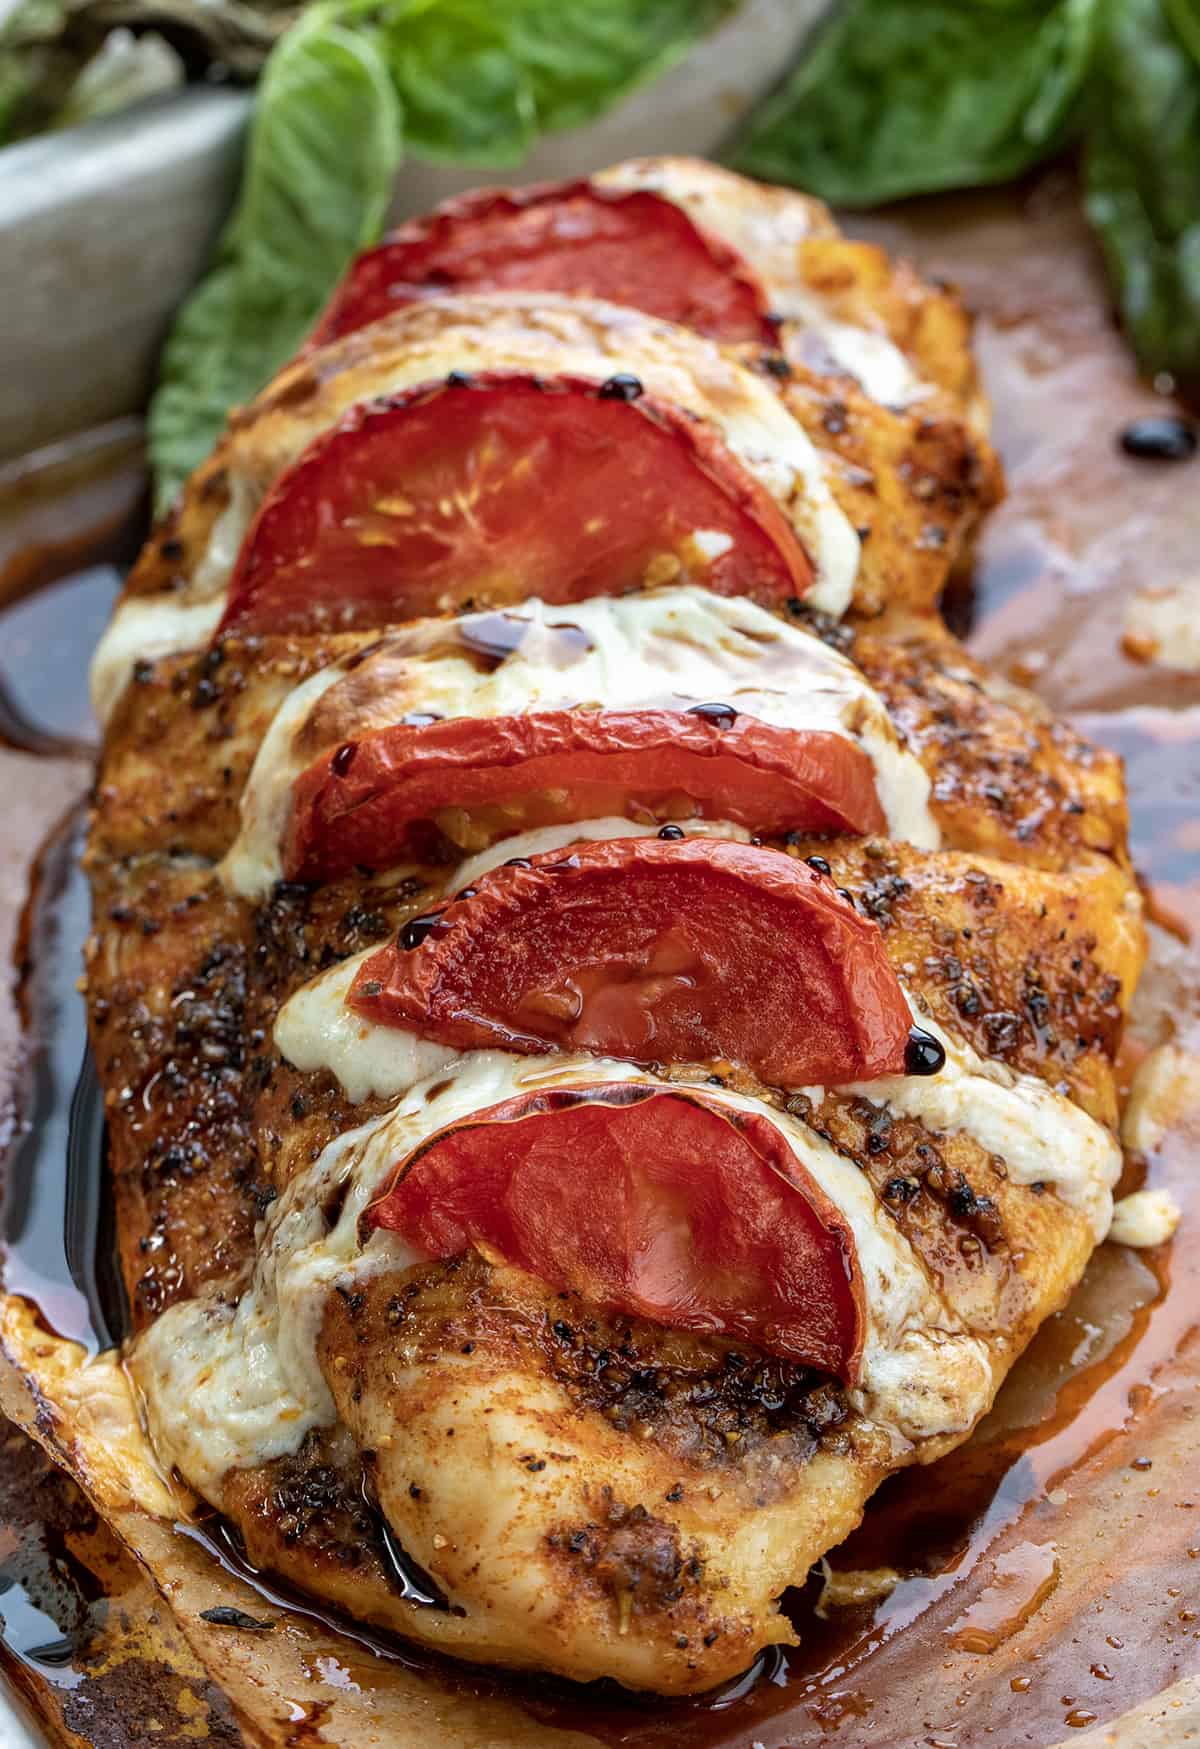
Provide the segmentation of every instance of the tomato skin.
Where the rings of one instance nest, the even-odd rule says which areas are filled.
[[[283,862],[289,879],[332,880],[357,867],[384,869],[416,854],[448,809],[467,814],[472,850],[492,838],[539,826],[612,816],[666,819],[695,816],[727,820],[769,837],[793,831],[868,833],[887,829],[868,755],[844,737],[827,731],[784,729],[741,714],[726,728],[695,712],[651,709],[619,712],[558,710],[490,718],[454,718],[421,725],[399,724],[375,730],[319,758],[296,780]]]
[[[420,298],[463,291],[528,290],[588,296],[628,306],[691,329],[723,343],[777,344],[778,325],[770,316],[762,287],[744,260],[724,242],[703,232],[680,206],[652,192],[605,190],[580,181],[545,184],[519,190],[485,189],[449,202],[394,232],[378,246],[357,256],[308,341],[310,349],[346,335]]]
[[[241,546],[218,634],[367,629],[466,607],[502,605],[536,596],[556,604],[683,580],[776,606],[804,593],[813,580],[813,568],[782,508],[707,425],[646,394],[627,395],[586,379],[497,371],[428,383],[352,408],[339,424],[315,440],[272,486]],[[691,541],[697,529],[726,537],[727,549],[709,561]]]
[[[631,1082],[557,1088],[513,1098],[438,1132],[400,1163],[387,1190],[363,1215],[365,1229],[386,1228],[434,1259],[459,1255],[476,1245],[560,1289],[575,1292],[592,1303],[680,1329],[720,1334],[854,1383],[859,1374],[866,1319],[861,1275],[850,1226],[770,1121],[693,1089]]]
[[[642,838],[585,843],[501,867],[433,914],[434,921],[381,948],[361,966],[347,1000],[356,1013],[462,1050],[581,1051],[638,1062],[742,1066],[770,1087],[835,1085],[903,1072],[911,1014],[876,924],[860,915],[826,877],[779,851],[723,840]]]

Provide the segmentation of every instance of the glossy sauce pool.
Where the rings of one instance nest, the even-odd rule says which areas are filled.
[[[383,1693],[400,1672],[452,1693],[507,1696],[524,1708],[530,1745],[557,1726],[606,1744],[933,1746],[1052,1744],[1122,1712],[1200,1665],[1200,1446],[1193,1431],[1200,1369],[1200,1197],[1193,1188],[1200,1147],[1200,1114],[1132,1170],[1172,1189],[1186,1213],[1174,1245],[1146,1253],[1103,1246],[1068,1308],[1045,1325],[971,1442],[936,1465],[892,1478],[831,1564],[856,1579],[861,1600],[819,1612],[820,1578],[786,1600],[801,1645],[766,1657],[740,1681],[696,1702],[638,1700],[604,1684],[582,1689],[464,1670],[329,1621],[307,1603],[304,1618],[336,1630],[341,1686]],[[1127,421],[1159,403],[1135,381],[1112,333],[1070,186],[1056,173],[1017,195],[928,203],[878,225],[877,234],[960,280],[984,319],[980,345],[1012,491],[984,537],[974,592],[953,604],[976,649],[1128,759],[1134,850],[1164,920],[1136,1028],[1146,1042],[1199,1043],[1200,981],[1185,925],[1200,922],[1200,676],[1151,660],[1130,631],[1131,604],[1147,578],[1187,585],[1200,541],[1200,463],[1135,462],[1115,442]],[[47,835],[18,934],[21,1017],[29,1044],[20,1078],[25,1134],[10,1151],[6,1189],[7,1285],[35,1299],[54,1328],[96,1343],[119,1330],[123,1313],[105,1228],[101,1124],[82,1066],[82,1005],[73,992],[88,906],[70,817]],[[136,1599],[146,1581],[36,1454],[15,1448],[0,1486],[0,1594],[9,1666],[45,1718],[107,1745],[142,1742],[131,1706],[113,1708],[105,1681],[118,1649],[105,1597]],[[5,790],[65,800],[87,782],[78,754],[90,734],[82,677],[118,572],[70,564],[127,551],[134,490],[126,490],[100,539],[17,568],[19,601],[0,611],[0,730]],[[164,1625],[124,1654],[151,1705],[171,1685],[159,1662],[181,1657]],[[249,1573],[217,1526],[188,1533],[270,1599],[283,1595]],[[290,1742],[324,1742],[319,1704],[295,1694]],[[211,1740],[222,1700],[206,1693]],[[894,1588],[871,1576],[893,1569]]]

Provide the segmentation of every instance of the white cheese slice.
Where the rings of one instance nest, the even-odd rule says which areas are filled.
[[[1122,1139],[1127,1150],[1153,1155],[1172,1131],[1192,1126],[1200,1109],[1200,1055],[1175,1041],[1170,1041],[1150,1049],[1138,1065],[1132,1080],[1122,1122]]]
[[[592,180],[601,188],[652,191],[686,211],[699,228],[732,248],[761,280],[772,313],[800,324],[814,334],[839,368],[855,377],[869,396],[886,406],[904,406],[930,392],[905,354],[883,331],[845,322],[833,314],[827,300],[800,276],[798,253],[801,244],[815,236],[836,234],[823,208],[808,196],[759,184],[700,160],[676,156],[627,161],[597,174]]]
[[[1107,1236],[1111,1241],[1136,1248],[1151,1248],[1164,1243],[1174,1235],[1181,1218],[1180,1207],[1168,1189],[1142,1189],[1124,1197],[1115,1205],[1111,1226]]]
[[[946,1050],[946,1063],[938,1075],[927,1077],[885,1077],[844,1088],[902,1116],[915,1118],[932,1130],[958,1131],[969,1135],[985,1150],[1004,1159],[1010,1180],[1019,1184],[1045,1183],[1065,1202],[1088,1217],[1098,1244],[1108,1230],[1112,1213],[1112,1187],[1121,1173],[1122,1155],[1114,1135],[1080,1108],[1036,1077],[1014,1071],[998,1061],[980,1057],[966,1041],[948,1034],[908,999],[916,1024],[936,1037]]]
[[[128,683],[137,662],[204,647],[215,631],[224,607],[221,600],[182,600],[171,594],[129,598],[118,605],[93,654],[88,674],[92,709],[102,729],[108,723]]]
[[[378,949],[373,947],[346,960],[304,985],[281,1008],[274,1027],[274,1041],[285,1060],[304,1073],[328,1070],[335,1076],[350,1102],[357,1104],[369,1097],[394,1097],[460,1057],[457,1051],[402,1029],[387,1026],[361,1018],[346,1004],[349,990],[361,966]]]
[[[529,1059],[479,1051],[434,1083],[418,1085],[393,1111],[335,1139],[268,1209],[252,1282],[235,1308],[213,1295],[171,1306],[134,1342],[130,1362],[158,1457],[219,1505],[223,1473],[296,1451],[311,1428],[332,1424],[335,1409],[315,1352],[325,1303],[335,1283],[349,1285],[382,1268],[405,1268],[419,1260],[393,1235],[378,1232],[360,1251],[357,1222],[398,1161],[439,1129],[523,1091],[563,1084],[655,1079],[629,1065],[588,1058]],[[865,1176],[800,1122],[746,1096],[705,1088],[715,1102],[763,1116],[775,1125],[852,1228],[869,1313],[860,1384],[853,1395],[857,1407],[891,1436],[898,1451],[915,1439],[968,1429],[990,1402],[993,1382],[989,1353],[934,1292],[910,1245],[877,1202]],[[340,1187],[345,1193],[337,1224],[329,1231],[321,1211]]]
[[[292,783],[309,761],[295,752],[295,741],[317,701],[345,675],[337,664],[323,668],[293,689],[277,710],[263,738],[239,803],[240,817],[239,832],[217,871],[228,891],[245,898],[264,899],[283,876],[282,842],[290,811]]]
[[[930,780],[917,758],[901,746],[881,699],[852,663],[811,634],[744,599],[720,597],[693,585],[556,607],[532,600],[502,616],[511,637],[519,627],[521,638],[491,673],[481,675],[468,650],[497,616],[468,614],[456,622],[424,621],[396,634],[373,660],[388,674],[387,689],[370,696],[371,658],[355,667],[346,684],[361,703],[353,721],[338,720],[338,741],[420,711],[447,718],[496,716],[585,705],[613,710],[656,706],[682,710],[699,703],[719,702],[775,726],[829,731],[859,744],[871,760],[889,835],[931,849],[939,844],[939,833],[929,808]],[[243,794],[240,832],[221,869],[230,891],[260,899],[283,874],[281,850],[294,780],[317,754],[303,730],[313,708],[343,676],[343,670],[333,666],[300,685],[286,700],[267,731]]]
[[[230,501],[215,524],[199,566],[181,590],[151,596],[129,597],[119,604],[94,653],[89,671],[92,708],[101,728],[106,727],[137,662],[203,648],[213,636],[224,611],[223,593],[258,496],[241,480],[231,482]]]
[[[511,858],[531,858],[578,842],[647,837],[658,833],[658,825],[617,817],[609,817],[539,828],[498,842],[459,865],[447,876],[445,891],[450,892],[476,883],[482,876]],[[716,820],[688,819],[677,823],[686,836],[701,836],[748,842],[751,835],[745,828],[733,823]]]

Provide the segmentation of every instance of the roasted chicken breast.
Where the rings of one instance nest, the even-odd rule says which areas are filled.
[[[821,204],[687,160],[620,165],[584,183],[471,196],[401,230],[353,266],[305,350],[231,425],[135,567],[93,670],[107,728],[88,855],[96,909],[86,974],[93,1051],[106,1093],[121,1256],[134,1322],[125,1357],[156,1458],[223,1514],[251,1559],[359,1619],[463,1658],[680,1695],[712,1687],[794,1632],[778,1599],[853,1528],[882,1478],[966,1440],[1040,1322],[1063,1303],[1108,1227],[1120,1164],[1114,1061],[1144,952],[1119,765],[969,657],[937,617],[939,595],[1000,485],[962,308],[875,249],[841,239]]]

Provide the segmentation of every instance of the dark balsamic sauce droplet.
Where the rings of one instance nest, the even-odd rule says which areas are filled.
[[[352,741],[344,744],[337,749],[331,758],[330,767],[334,775],[341,777],[347,774],[353,763],[357,750],[357,743]]]
[[[450,1610],[449,1602],[431,1577],[404,1549],[379,1505],[373,1480],[365,1468],[361,1485],[363,1502],[375,1522],[385,1558],[385,1571],[401,1598],[416,1605],[443,1610]],[[421,1490],[410,1483],[410,1497],[420,1499]]]
[[[830,877],[832,873],[831,866],[827,860],[818,855],[812,855],[804,859],[807,865],[819,874]]]
[[[255,1617],[233,1606],[221,1605],[200,1612],[200,1619],[214,1625],[231,1627],[246,1631],[263,1632],[272,1631],[275,1625],[274,1621]]]
[[[499,612],[472,615],[461,619],[457,624],[456,630],[459,641],[473,654],[496,666],[519,648],[529,631],[530,623],[529,619]]]
[[[630,403],[641,397],[644,392],[643,384],[636,375],[622,372],[614,375],[605,381],[599,389],[599,398],[609,400],[617,400]]]
[[[1178,461],[1190,459],[1196,452],[1198,444],[1196,428],[1190,422],[1176,415],[1151,415],[1134,421],[1123,429],[1120,435],[1120,444],[1125,453],[1139,459]]]
[[[411,951],[420,946],[443,922],[442,912],[420,915],[408,921],[400,930],[399,941],[402,950]]]
[[[725,703],[709,702],[690,707],[686,714],[695,715],[719,730],[731,729],[737,721],[738,713],[734,708]]]
[[[666,824],[656,833],[659,839],[672,841],[685,839],[686,834],[677,824]]]
[[[905,1074],[912,1076],[929,1076],[937,1074],[944,1066],[946,1059],[945,1049],[937,1039],[922,1029],[914,1026],[910,1032],[905,1051]]]
[[[469,373],[457,370],[453,370],[447,374],[445,381],[447,387],[458,388],[469,388],[473,386],[473,379]]]

